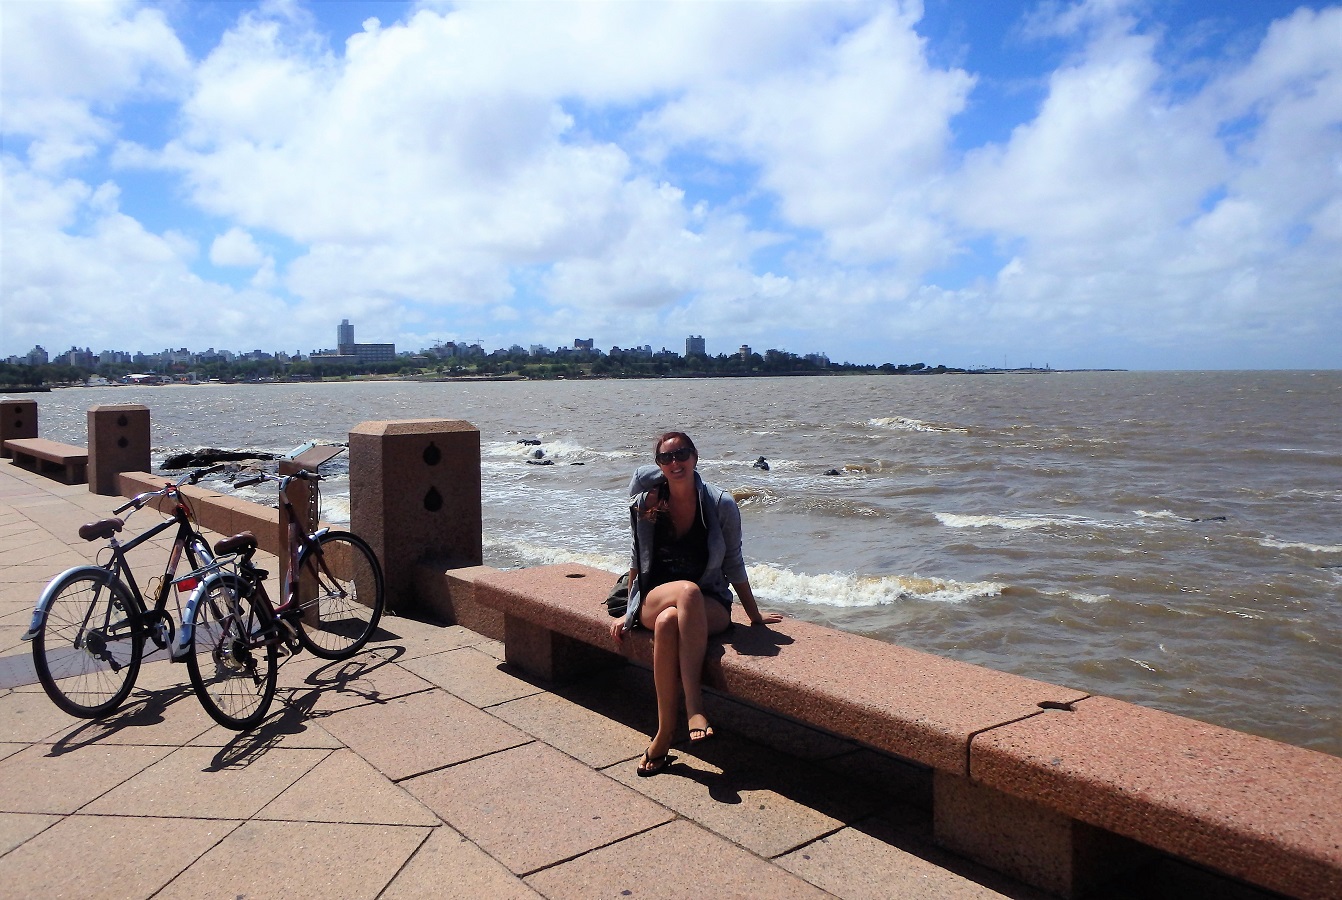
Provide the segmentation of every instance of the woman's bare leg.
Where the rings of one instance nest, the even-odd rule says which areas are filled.
[[[679,707],[681,689],[678,617],[675,608],[667,608],[657,617],[653,627],[654,637],[653,668],[655,690],[657,702],[658,728],[648,752],[649,757],[655,758],[665,754],[669,749],[674,738]]]
[[[654,681],[657,695],[659,728],[650,755],[657,756],[667,752],[674,734],[682,688],[690,728],[701,728],[708,723],[703,714],[702,685],[702,669],[708,635],[725,630],[731,622],[727,610],[715,601],[706,601],[697,585],[687,580],[662,585],[650,592],[639,617],[647,628],[650,619],[654,633]]]

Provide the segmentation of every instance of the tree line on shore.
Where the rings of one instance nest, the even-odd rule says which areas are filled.
[[[404,378],[507,377],[537,379],[687,377],[720,377],[881,373],[898,374],[929,374],[962,373],[968,370],[922,364],[886,364],[821,363],[783,351],[768,350],[765,354],[697,355],[623,353],[536,357],[524,353],[494,354],[465,360],[406,357],[394,361],[355,366],[307,360],[219,360],[189,365],[181,363],[141,370],[136,374],[158,374],[166,380],[226,381],[327,380],[361,376],[400,377]],[[52,364],[32,366],[0,363],[0,386],[26,387],[80,385],[99,378],[116,383],[136,370],[125,364],[106,364],[92,369]]]

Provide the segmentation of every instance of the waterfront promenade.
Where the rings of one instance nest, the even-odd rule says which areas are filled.
[[[701,748],[680,744],[670,771],[652,779],[635,778],[635,760],[647,744],[655,714],[650,675],[635,665],[565,686],[532,681],[503,664],[501,644],[468,630],[388,616],[366,653],[334,664],[301,654],[283,665],[274,713],[260,730],[242,736],[215,726],[195,701],[183,666],[161,661],[145,664],[128,705],[102,723],[72,719],[56,709],[36,683],[22,635],[43,584],[67,567],[92,560],[96,547],[77,538],[78,525],[107,516],[120,501],[32,474],[0,461],[0,883],[11,896],[146,898],[669,897],[1038,898],[1044,895],[932,846],[928,772],[715,696],[709,709],[720,734]],[[1221,881],[1208,888],[1197,870],[1167,860],[1096,895],[1105,898],[1267,895]],[[143,550],[142,576],[162,564],[163,552]],[[141,531],[156,513],[146,509],[130,524]]]

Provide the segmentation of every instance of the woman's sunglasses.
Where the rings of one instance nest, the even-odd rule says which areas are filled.
[[[683,447],[669,452],[658,452],[655,456],[656,462],[660,465],[667,465],[673,462],[684,462],[691,458],[693,452],[691,449]]]

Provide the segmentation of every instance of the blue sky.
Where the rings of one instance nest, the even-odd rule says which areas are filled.
[[[0,356],[81,347],[153,351],[174,347],[307,351],[332,346],[340,319],[353,321],[358,339],[417,349],[445,339],[557,347],[590,337],[602,348],[648,344],[682,350],[687,334],[704,335],[711,354],[750,346],[825,353],[837,361],[1136,368],[1334,368],[1342,366],[1342,6],[1270,2],[852,2],[724,3],[19,2],[0,3],[3,208],[0,242]]]

